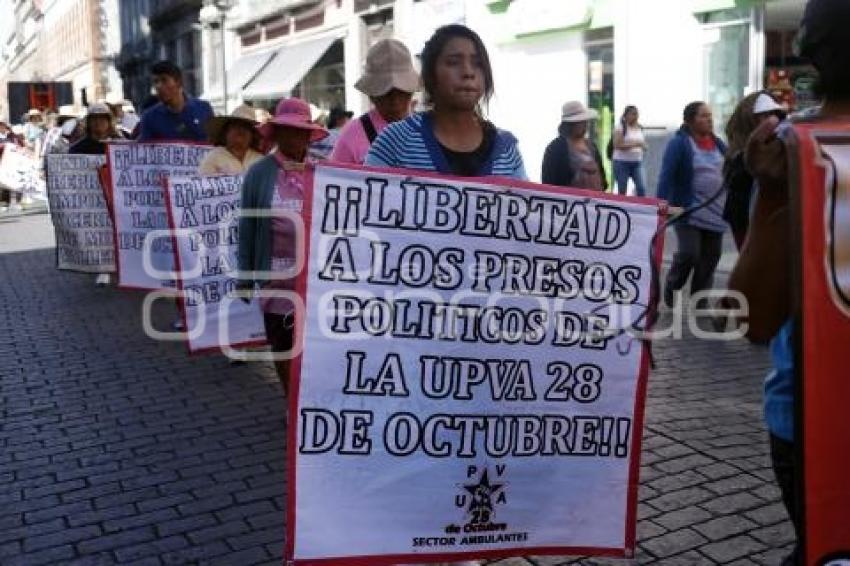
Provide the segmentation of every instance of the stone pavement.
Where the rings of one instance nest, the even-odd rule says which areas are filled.
[[[46,215],[0,220],[0,327],[5,333],[0,345],[0,564],[35,566],[42,564],[280,564],[284,529],[284,403],[271,368],[257,365],[232,366],[221,356],[189,357],[181,344],[152,342],[141,329],[141,294],[93,287],[93,276],[55,271],[52,235]],[[643,448],[638,532],[640,564],[778,564],[788,550],[792,535],[773,483],[761,417],[761,383],[767,367],[766,352],[742,342],[720,343],[685,339],[656,345],[658,368],[651,376]],[[498,565],[623,564],[627,561],[531,557],[499,561]],[[171,306],[158,304],[153,321],[164,330],[174,316]]]

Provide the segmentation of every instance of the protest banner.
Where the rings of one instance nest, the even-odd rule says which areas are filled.
[[[618,332],[638,320],[652,300],[648,247],[666,209],[653,199],[635,199],[503,179],[460,179],[415,172],[393,172],[320,164],[303,206],[308,235],[307,264],[297,284],[304,301],[299,336],[304,351],[294,360],[290,407],[287,559],[302,564],[374,565],[534,554],[633,556],[641,433],[649,354],[629,334]],[[659,237],[655,257],[661,258]]]
[[[227,176],[197,177],[168,177],[169,189],[166,194],[169,225],[174,235],[181,308],[187,333],[188,346],[190,353],[265,344],[265,333],[262,315],[256,301],[247,304],[241,300],[221,301],[236,288],[238,237],[238,225],[242,180],[242,176]]]
[[[47,160],[48,196],[56,240],[56,257],[58,269],[95,273],[106,273],[115,271],[113,229],[97,170],[105,163],[105,155],[91,155],[48,154]]]
[[[196,174],[201,161],[212,146],[174,142],[138,143],[115,142],[107,145],[107,178],[110,182],[111,198],[106,199],[111,203],[119,287],[153,290],[168,287],[174,270],[174,251],[169,233],[165,201],[166,180],[170,176],[190,176]]]
[[[5,143],[0,162],[0,187],[23,194],[24,197],[41,201],[46,201],[46,186],[41,174],[39,163],[32,151],[12,143]]]
[[[799,214],[799,270],[801,318],[796,328],[801,331],[800,348],[795,356],[798,372],[797,391],[802,393],[802,402],[798,405],[802,412],[803,498],[806,564],[846,564],[850,557],[850,525],[847,514],[850,507],[850,485],[847,480],[847,472],[850,467],[850,430],[846,422],[846,408],[850,395],[850,382],[847,378],[847,346],[850,342],[850,120],[795,124],[790,141],[792,161],[792,185]]]

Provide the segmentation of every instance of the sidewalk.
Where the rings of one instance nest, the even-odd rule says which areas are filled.
[[[258,365],[231,366],[222,356],[188,356],[182,344],[154,342],[145,337],[140,324],[142,294],[94,287],[93,276],[55,271],[49,217],[42,215],[0,220],[0,326],[8,331],[0,352],[0,564],[35,566],[42,564],[222,564],[227,565],[280,564],[284,529],[284,405],[272,368]],[[744,342],[718,343],[688,339],[656,345],[657,370],[651,375],[643,446],[638,535],[640,564],[777,564],[790,549],[791,533],[773,481],[761,417],[761,384],[768,367],[767,352]],[[533,558],[496,562],[501,565],[620,564],[624,561]],[[174,316],[168,305],[159,305],[153,320],[164,329]]]

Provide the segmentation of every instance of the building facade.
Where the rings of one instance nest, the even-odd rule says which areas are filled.
[[[36,1],[6,0],[2,13],[14,16],[3,20],[5,26],[2,31],[2,71],[0,93],[5,112],[8,82],[70,82],[73,102],[80,107],[104,97],[110,92],[120,87],[113,61],[118,50],[120,34],[117,25],[118,0],[50,0]]]
[[[576,99],[598,110],[601,116],[592,133],[601,147],[607,144],[614,122],[627,104],[638,105],[651,145],[647,163],[652,186],[664,143],[681,121],[682,108],[692,100],[704,100],[713,106],[718,134],[738,100],[751,91],[768,87],[792,106],[810,104],[811,70],[792,56],[790,46],[806,0],[571,0],[565,3],[546,0],[243,0],[226,14],[224,40],[229,108],[243,101],[270,108],[282,96],[297,95],[324,109],[339,105],[360,113],[370,104],[353,86],[361,74],[367,48],[382,37],[397,37],[417,55],[437,26],[460,22],[478,31],[487,46],[496,77],[496,94],[488,108],[489,119],[518,136],[530,176],[538,180],[544,148],[556,133],[563,102]],[[204,95],[220,110],[223,97],[221,31],[205,28],[202,41],[204,47]]]
[[[121,0],[119,15],[121,34],[121,45],[116,65],[123,83],[124,95],[138,106],[143,105],[151,93],[150,66],[158,60],[167,59],[179,65],[183,70],[185,91],[194,97],[201,94],[203,84],[202,80],[201,29],[199,21],[199,12],[203,4],[201,0]]]

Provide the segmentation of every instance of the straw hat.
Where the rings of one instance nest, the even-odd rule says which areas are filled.
[[[786,109],[779,104],[770,96],[762,92],[756,99],[753,109],[753,114],[759,114],[776,112],[784,114],[786,113]]]
[[[28,118],[29,117],[38,116],[38,117],[42,117],[42,112],[39,110],[35,108],[31,108],[27,113]]]
[[[271,117],[270,112],[264,108],[255,108],[255,120],[260,124],[267,122]]]
[[[355,83],[355,87],[369,97],[380,97],[395,89],[405,92],[412,93],[419,89],[420,79],[414,68],[410,52],[402,42],[394,39],[384,39],[373,45],[367,53],[365,71],[362,77]]]
[[[58,109],[57,116],[61,118],[65,117],[70,118],[78,118],[81,114],[80,110],[74,105],[61,105]]]
[[[109,107],[104,103],[94,103],[89,105],[87,111],[86,116],[103,115],[107,116],[112,117],[113,115]]]
[[[130,103],[122,95],[116,92],[109,92],[105,97],[104,102],[111,106],[123,106]]]
[[[272,136],[276,125],[289,127],[311,131],[310,142],[318,141],[324,138],[329,134],[326,129],[312,121],[310,106],[307,102],[297,98],[289,98],[287,99],[282,99],[277,105],[274,115],[264,124],[260,128],[264,137],[268,138]]]
[[[562,107],[562,113],[561,122],[582,122],[590,120],[595,120],[599,117],[597,111],[593,109],[586,109],[582,103],[578,101],[572,101],[565,103]]]
[[[245,104],[242,104],[233,110],[229,116],[217,116],[209,119],[206,123],[206,130],[210,141],[217,145],[223,145],[223,140],[219,139],[225,129],[225,126],[230,123],[237,123],[242,124],[252,130],[257,126],[256,114],[254,108]]]

